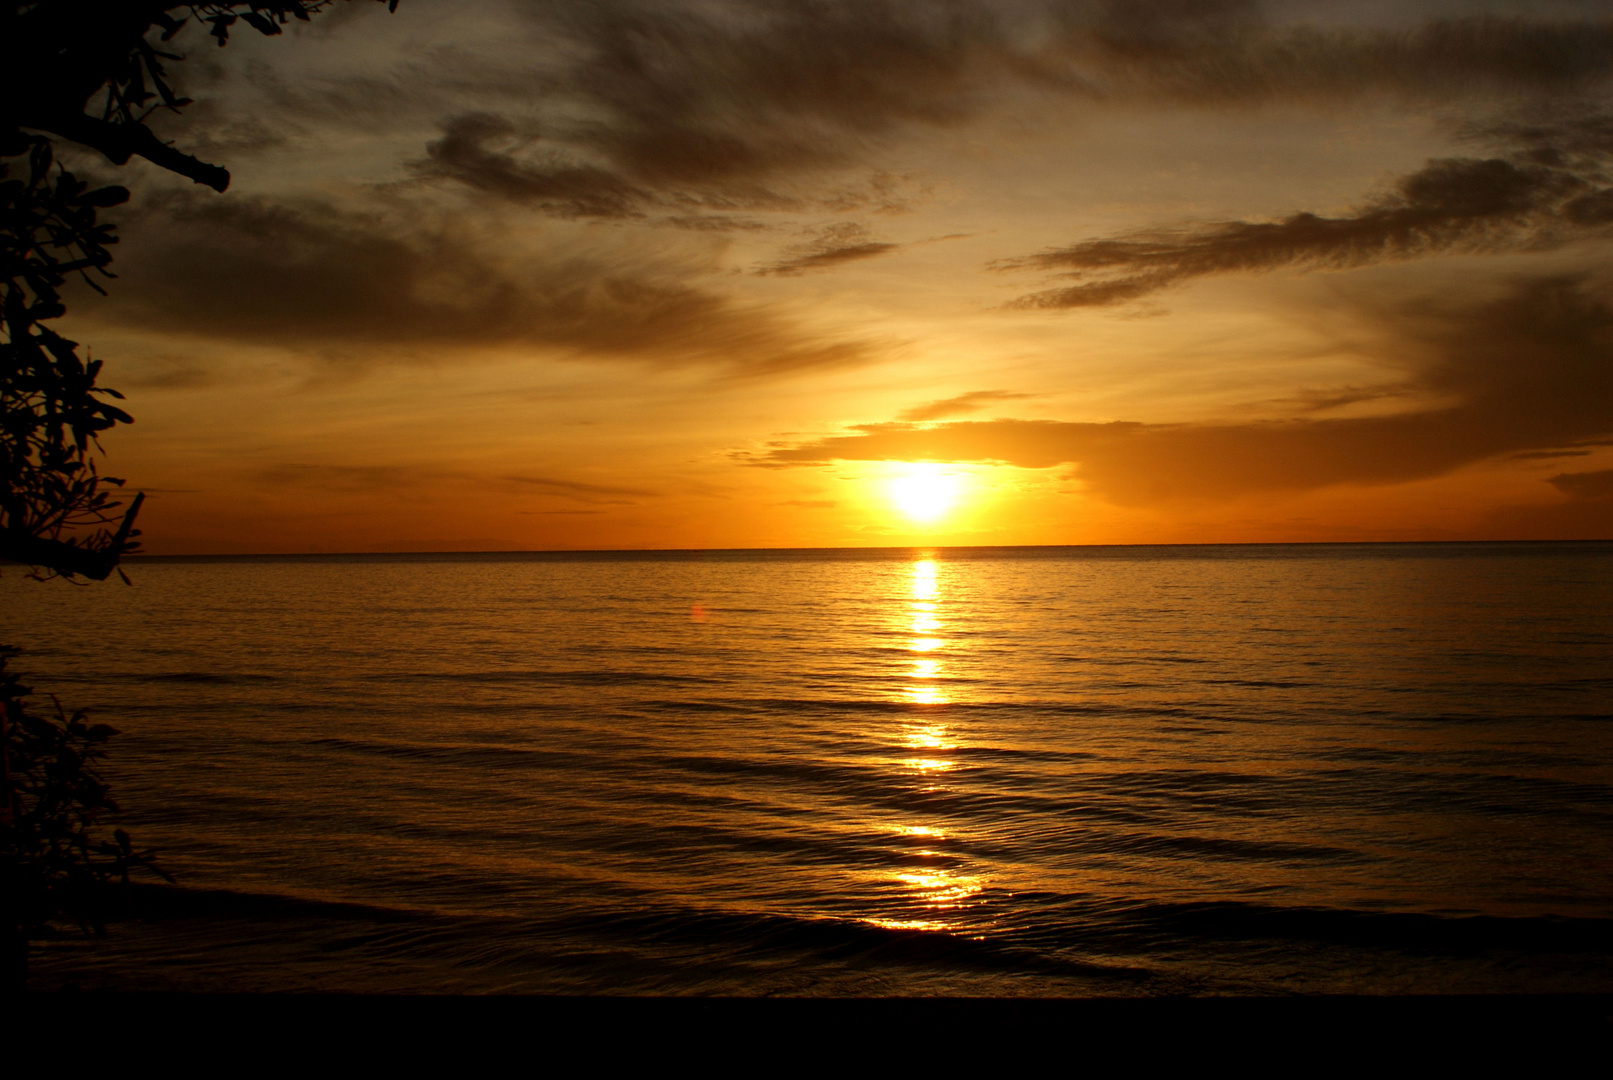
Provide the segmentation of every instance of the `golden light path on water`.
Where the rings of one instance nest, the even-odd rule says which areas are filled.
[[[920,558],[911,565],[909,594],[899,615],[909,657],[906,686],[900,700],[924,708],[924,712],[903,721],[903,739],[910,754],[896,763],[929,792],[941,790],[953,763],[946,754],[957,747],[939,708],[951,701],[941,682],[946,678],[943,602],[937,564],[933,558]],[[922,864],[895,877],[925,913],[924,917],[903,919],[871,918],[869,922],[889,929],[954,930],[946,913],[960,909],[983,888],[981,877],[945,864],[957,861],[941,848],[949,837],[938,825],[914,824],[897,827],[900,835],[925,845],[912,852]]]

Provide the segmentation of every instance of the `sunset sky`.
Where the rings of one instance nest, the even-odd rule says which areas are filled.
[[[159,129],[181,148],[233,171],[226,195],[137,164],[114,177],[133,188],[107,300],[76,295],[62,329],[91,348],[138,422],[108,437],[105,470],[150,493],[141,521],[151,553],[1548,538],[1613,537],[1613,24],[1606,3],[850,2],[403,0],[398,11],[356,2],[272,39],[239,29],[222,51],[189,29],[178,79],[197,104]],[[117,171],[84,155],[72,162],[110,180]]]

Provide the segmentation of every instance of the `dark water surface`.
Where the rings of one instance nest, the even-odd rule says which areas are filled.
[[[15,664],[34,686],[119,727],[110,770],[138,840],[160,848],[183,888],[144,896],[144,920],[116,925],[108,942],[52,941],[34,956],[37,985],[210,990],[274,989],[769,994],[1065,994],[1610,991],[1613,981],[1613,543],[1011,549],[137,561],[133,588],[32,583],[10,568],[0,578],[0,638],[29,646]]]

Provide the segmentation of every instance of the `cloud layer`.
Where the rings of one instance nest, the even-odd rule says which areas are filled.
[[[377,211],[363,213],[312,202],[291,206],[260,199],[198,200],[181,195],[150,211],[128,228],[140,256],[117,264],[122,274],[110,299],[92,307],[101,317],[178,336],[293,347],[333,357],[373,359],[379,355],[448,357],[470,350],[522,346],[583,356],[639,360],[664,365],[706,364],[740,375],[762,375],[866,362],[872,355],[866,343],[811,338],[768,309],[740,304],[648,268],[637,271],[596,258],[545,251],[512,253],[495,231],[448,220],[404,222]]]
[[[1493,456],[1523,450],[1561,447],[1613,432],[1613,307],[1583,280],[1552,278],[1517,283],[1507,296],[1477,305],[1398,307],[1376,316],[1397,341],[1397,362],[1414,368],[1405,390],[1447,398],[1448,406],[1373,417],[1218,424],[1077,423],[1004,419],[922,427],[903,422],[862,426],[850,433],[795,445],[776,445],[752,461],[763,466],[819,465],[841,460],[983,461],[1040,469],[1073,462],[1087,488],[1118,504],[1141,504],[1231,497],[1257,492],[1310,489],[1340,483],[1392,483],[1432,477]],[[1551,482],[1570,494],[1597,489],[1601,479],[1574,479],[1567,473]]]
[[[902,2],[898,0],[812,0],[784,5],[751,0],[710,4],[617,2],[584,5],[520,4],[515,8],[535,46],[521,59],[412,72],[394,96],[424,98],[434,80],[452,101],[459,86],[474,86],[478,105],[449,118],[419,166],[424,173],[460,181],[483,193],[566,216],[622,217],[680,206],[712,210],[799,205],[817,173],[861,166],[874,148],[922,130],[953,127],[980,118],[1024,90],[1096,106],[1129,103],[1212,108],[1305,100],[1334,104],[1369,93],[1421,101],[1488,100],[1509,105],[1585,94],[1613,79],[1613,18],[1441,18],[1399,30],[1286,23],[1282,6],[1235,0],[1187,4],[1174,0],[1058,0]],[[376,87],[366,82],[353,92],[372,98]]]

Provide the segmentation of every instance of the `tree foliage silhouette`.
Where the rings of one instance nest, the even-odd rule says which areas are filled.
[[[28,940],[49,933],[51,920],[66,919],[101,935],[110,905],[109,887],[128,886],[131,869],[146,869],[173,881],[153,860],[151,852],[136,850],[128,833],[115,828],[110,839],[98,834],[102,816],[119,810],[97,768],[107,740],[118,732],[106,724],[90,724],[82,710],[69,716],[57,702],[46,712],[31,711],[26,700],[29,692],[6,667],[15,650],[0,647],[0,736],[6,749],[0,763],[5,798],[0,803],[0,920],[4,920],[4,982],[15,988],[26,983]]]
[[[99,219],[101,211],[129,200],[123,186],[92,187],[62,167],[55,149],[64,140],[98,152],[117,166],[136,156],[223,193],[230,173],[165,144],[145,123],[155,110],[181,111],[189,102],[171,86],[168,66],[183,60],[170,43],[193,21],[223,47],[237,25],[274,36],[292,19],[306,21],[339,0],[259,0],[242,3],[175,3],[164,0],[0,0],[0,476],[0,560],[29,565],[36,575],[105,580],[139,544],[134,524],[143,495],[124,503],[116,496],[124,481],[98,473],[99,435],[133,418],[110,402],[123,396],[97,384],[103,362],[79,357],[79,345],[44,324],[66,313],[61,291],[74,275],[99,292],[109,273],[115,228]],[[108,840],[96,832],[102,816],[118,809],[96,767],[113,728],[89,724],[82,713],[30,709],[27,690],[5,668],[15,650],[0,646],[0,933],[5,981],[16,987],[26,978],[27,941],[61,919],[99,931],[107,910],[110,883],[127,881],[129,870],[153,865],[120,828]]]
[[[257,0],[245,3],[174,3],[155,0],[11,0],[0,7],[0,470],[7,484],[0,494],[0,557],[66,576],[105,579],[138,544],[134,523],[141,497],[125,505],[113,496],[123,481],[99,475],[92,456],[100,433],[133,419],[106,399],[122,396],[97,384],[101,363],[79,358],[78,345],[42,325],[66,312],[59,291],[73,274],[100,291],[116,238],[113,227],[99,221],[99,211],[128,200],[123,186],[91,188],[58,165],[53,143],[62,139],[99,152],[118,166],[136,156],[223,193],[230,181],[228,171],[165,144],[144,122],[156,110],[180,111],[191,102],[172,87],[168,67],[184,59],[170,44],[189,22],[200,23],[221,47],[239,24],[266,35],[278,35],[289,20],[308,20],[338,0]]]

